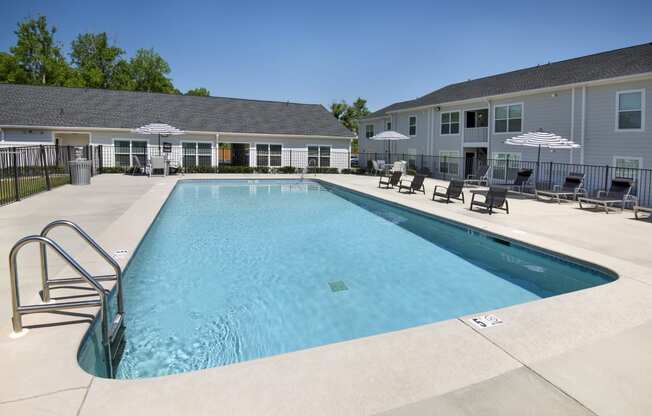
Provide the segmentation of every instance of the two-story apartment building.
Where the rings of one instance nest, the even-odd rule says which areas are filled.
[[[408,159],[423,155],[455,157],[462,166],[458,167],[460,175],[485,159],[536,160],[536,148],[510,146],[504,143],[505,139],[530,131],[544,130],[558,134],[582,145],[581,149],[542,152],[542,161],[552,161],[636,168],[652,168],[652,106],[647,105],[652,97],[652,43],[640,45],[552,63],[449,85],[413,100],[395,103],[373,113],[360,121],[359,142],[361,154],[375,152],[387,152],[386,143],[368,140],[375,134],[390,129],[406,134],[411,139],[392,144],[392,151],[406,155]],[[494,175],[505,174],[497,171]]]

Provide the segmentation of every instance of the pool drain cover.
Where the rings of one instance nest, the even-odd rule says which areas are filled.
[[[336,292],[348,290],[348,288],[344,282],[340,280],[336,281],[333,281],[328,283],[332,292]]]

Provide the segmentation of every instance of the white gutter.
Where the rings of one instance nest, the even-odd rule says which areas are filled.
[[[475,97],[470,99],[438,103],[387,111],[387,114],[407,112],[440,106],[453,106],[462,105],[487,100],[496,100],[528,95],[532,95],[549,92],[565,90],[571,88],[600,85],[619,82],[635,81],[652,77],[652,72],[646,72],[646,73],[617,77],[598,80],[567,84],[551,87],[537,88],[539,89],[523,90],[509,93],[487,96]],[[378,116],[370,119],[381,118],[385,116]]]
[[[283,134],[263,133],[220,132],[210,131],[194,131],[186,130],[185,134],[217,135],[215,134],[223,135],[269,137],[305,138],[305,137],[321,139],[345,139],[350,140],[356,136],[338,136],[316,135]],[[24,125],[0,125],[0,130],[10,128],[21,129],[44,130],[71,131],[82,133],[89,133],[92,131],[110,131],[131,132],[132,128],[114,128],[92,127],[72,127],[50,126]]]

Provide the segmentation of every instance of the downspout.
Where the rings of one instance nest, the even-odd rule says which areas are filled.
[[[571,90],[571,118],[570,139],[572,141],[574,141],[574,132],[575,128],[574,124],[575,112],[575,89],[574,86]],[[570,163],[573,164],[573,150],[575,150],[571,148],[570,151]]]
[[[215,134],[216,140],[216,145],[215,143],[216,148],[215,157],[215,167],[218,168],[219,168],[219,133],[217,133]]]
[[[586,118],[586,86],[582,86],[582,102],[581,133],[580,164],[584,164],[585,154],[585,140]]]

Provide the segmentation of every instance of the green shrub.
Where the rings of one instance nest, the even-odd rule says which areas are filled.
[[[254,173],[254,169],[253,167],[245,166],[235,166],[221,165],[220,167],[219,165],[218,173]]]
[[[123,167],[102,167],[100,173],[104,174],[123,173],[127,170]]]
[[[276,170],[277,173],[282,173],[289,174],[296,173],[296,168],[292,166],[284,166],[277,169]]]
[[[340,173],[345,174],[351,174],[353,173],[353,169],[352,169],[344,168],[346,169],[342,169]]]
[[[308,173],[326,173],[335,174],[339,173],[339,169],[332,167],[321,167],[315,168],[317,167],[310,167],[312,168],[308,168]]]
[[[184,166],[184,173],[218,173],[218,168],[214,166]]]
[[[418,173],[417,172],[415,169],[407,169],[407,175],[414,176]]]
[[[253,168],[256,173],[270,173],[270,168],[266,166],[260,166]]]

